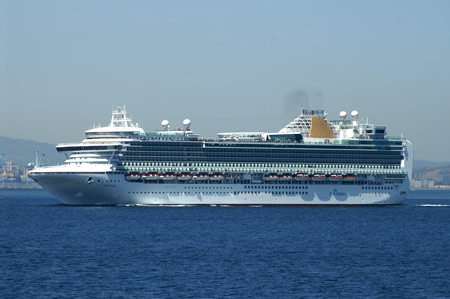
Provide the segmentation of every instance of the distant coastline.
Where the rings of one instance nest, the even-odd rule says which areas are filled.
[[[0,184],[0,190],[39,190],[43,188],[39,185],[35,184]]]
[[[423,188],[410,188],[410,191],[450,191],[450,186],[445,186],[447,187],[439,187]]]

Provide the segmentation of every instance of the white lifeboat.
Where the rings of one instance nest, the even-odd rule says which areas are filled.
[[[317,173],[313,175],[312,178],[313,180],[318,181],[322,181],[326,179],[326,175],[321,173]]]
[[[279,177],[278,174],[274,173],[270,173],[265,175],[264,175],[263,179],[266,181],[274,181],[278,180]]]
[[[282,181],[289,181],[293,179],[293,175],[289,173],[284,173],[280,175],[279,176],[279,180]]]
[[[295,180],[300,181],[308,180],[310,178],[309,174],[303,173],[299,173],[295,176]]]
[[[150,181],[159,180],[160,178],[160,177],[159,173],[155,172],[148,172],[150,173],[146,173],[142,174],[142,179],[145,181]]]
[[[194,179],[200,181],[204,181],[209,179],[209,177],[208,173],[200,173],[193,177]]]
[[[191,180],[192,178],[192,174],[190,173],[182,173],[178,175],[177,178],[178,180],[183,181]]]
[[[162,180],[168,181],[170,180],[174,180],[176,178],[176,174],[172,172],[166,172],[161,175]]]
[[[212,173],[214,174],[210,175],[209,179],[212,181],[219,181],[224,179],[224,175],[221,173]]]
[[[338,181],[339,181],[343,179],[343,175],[341,174],[331,174],[329,178],[331,179],[329,180]]]

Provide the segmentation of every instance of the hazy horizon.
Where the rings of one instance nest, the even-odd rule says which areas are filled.
[[[337,119],[340,111],[358,110],[362,118],[387,127],[389,135],[403,135],[413,142],[416,160],[449,161],[450,135],[447,130],[450,126],[448,115],[450,107],[450,1],[376,1],[244,1],[209,2],[205,1],[16,1],[0,0],[0,136],[52,143],[77,142],[83,138],[83,133],[95,123],[108,124],[112,107],[125,104],[134,121],[147,131],[159,128],[161,120],[168,119],[173,127],[180,126],[184,118],[191,118],[193,130],[204,136],[214,136],[219,131],[278,131],[299,114],[301,107],[325,109],[330,119]]]

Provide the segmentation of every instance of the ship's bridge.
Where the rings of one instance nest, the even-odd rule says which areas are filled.
[[[112,111],[112,115],[110,124],[105,127],[98,127],[85,131],[86,137],[87,139],[110,138],[138,138],[145,135],[144,129],[140,128],[138,124],[133,124],[131,117],[127,116],[127,112],[124,105],[124,107],[117,107],[117,109]]]

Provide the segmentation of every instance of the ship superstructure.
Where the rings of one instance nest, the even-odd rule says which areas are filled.
[[[171,129],[168,121],[163,120],[161,130],[147,133],[129,118],[125,109],[120,107],[113,112],[109,126],[89,129],[82,143],[57,145],[57,151],[65,154],[67,159],[64,165],[38,168],[30,172],[31,176],[48,191],[54,194],[66,204],[99,205],[134,204],[157,205],[350,205],[399,204],[403,202],[409,187],[412,168],[412,144],[402,137],[386,137],[386,126],[377,126],[359,121],[359,112],[353,111],[349,120],[345,112],[341,112],[339,120],[333,121],[327,120],[325,111],[303,109],[298,117],[278,132],[237,132],[219,133],[217,139],[201,138],[190,129],[191,123],[187,118],[180,129]]]

